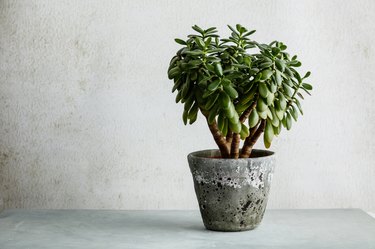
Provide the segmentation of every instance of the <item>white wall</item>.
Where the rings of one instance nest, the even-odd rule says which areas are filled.
[[[285,42],[292,53],[297,53],[305,68],[313,72],[310,82],[314,84],[313,96],[304,102],[305,116],[295,123],[291,132],[283,132],[271,148],[278,153],[278,163],[269,204],[269,208],[345,208],[356,207],[375,211],[375,82],[375,1],[209,1],[200,0],[178,1],[171,0],[145,1],[10,1],[0,0],[0,190],[7,207],[46,208],[181,209],[192,209],[197,207],[186,156],[191,151],[216,147],[202,118],[193,126],[183,126],[181,119],[182,106],[174,103],[175,96],[170,91],[173,83],[167,79],[166,72],[169,60],[178,47],[173,38],[187,36],[193,23],[206,27],[216,25],[224,35],[228,35],[225,25],[239,23],[258,30],[253,38],[266,42],[278,39]]]

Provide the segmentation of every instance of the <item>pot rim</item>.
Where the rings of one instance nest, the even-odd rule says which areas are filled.
[[[199,155],[202,154],[211,154],[211,156],[214,156],[220,154],[220,151],[217,149],[207,149],[205,150],[201,150],[192,152],[188,154],[188,158],[202,159],[207,160],[224,161],[228,162],[229,161],[254,161],[263,160],[266,158],[271,158],[275,157],[275,152],[269,150],[259,149],[253,149],[253,152],[263,153],[267,155],[257,157],[249,158],[240,158],[236,159],[230,158],[218,158]]]

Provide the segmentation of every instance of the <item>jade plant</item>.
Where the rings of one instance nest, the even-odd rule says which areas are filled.
[[[207,121],[210,130],[223,158],[247,158],[251,156],[252,148],[263,133],[264,147],[269,148],[274,137],[280,134],[282,128],[291,129],[293,120],[297,121],[298,113],[303,114],[300,101],[304,99],[303,93],[309,94],[313,87],[304,81],[311,73],[307,72],[303,77],[296,69],[302,65],[296,55],[290,56],[286,51],[287,47],[283,42],[275,41],[268,44],[259,43],[249,38],[256,30],[249,31],[238,23],[235,28],[228,26],[231,31],[229,38],[220,38],[215,27],[203,29],[194,24],[192,28],[197,32],[187,36],[187,40],[175,39],[177,43],[183,46],[171,60],[168,70],[168,77],[174,81],[172,92],[177,91],[176,103],[180,102],[184,104],[182,119],[185,124],[192,124],[197,120],[198,112],[202,113]],[[244,140],[242,148],[240,150],[240,140]]]

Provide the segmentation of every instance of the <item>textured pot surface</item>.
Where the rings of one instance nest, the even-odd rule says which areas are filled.
[[[262,221],[266,206],[271,182],[275,164],[275,157],[273,152],[262,150],[253,150],[252,154],[255,158],[237,159],[222,159],[217,157],[221,154],[218,150],[206,150],[194,152],[188,155],[188,161],[194,182],[195,190],[204,224],[207,229],[221,231],[240,231],[254,229]]]

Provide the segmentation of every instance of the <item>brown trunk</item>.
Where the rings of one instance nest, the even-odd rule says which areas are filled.
[[[240,134],[236,133],[234,133],[233,136],[233,140],[231,144],[231,158],[238,159],[239,157],[239,150],[240,138]]]
[[[222,158],[228,158],[230,155],[230,153],[228,145],[225,138],[224,137],[219,130],[215,121],[211,124],[210,125],[207,118],[207,123],[214,139],[220,150]]]
[[[238,159],[240,154],[239,151],[240,143],[241,139],[240,138],[240,134],[236,133],[234,133],[233,136],[233,138],[231,142],[231,158]],[[256,105],[256,101],[254,101],[242,114],[239,120],[242,123],[244,123],[254,109]],[[229,142],[228,139],[227,141]]]
[[[242,148],[240,157],[243,158],[249,158],[251,154],[252,149],[254,145],[259,138],[260,136],[263,132],[265,127],[266,121],[264,120],[262,120],[255,132],[253,132],[254,134],[247,137]]]
[[[243,112],[239,120],[240,120],[241,123],[245,123],[243,122],[246,121],[246,120],[250,115],[253,110],[256,106],[257,100],[256,102],[257,98],[256,98],[252,104]]]
[[[230,130],[228,130],[228,135],[227,133],[226,140],[228,144],[231,144],[232,142],[233,136],[233,132]]]

